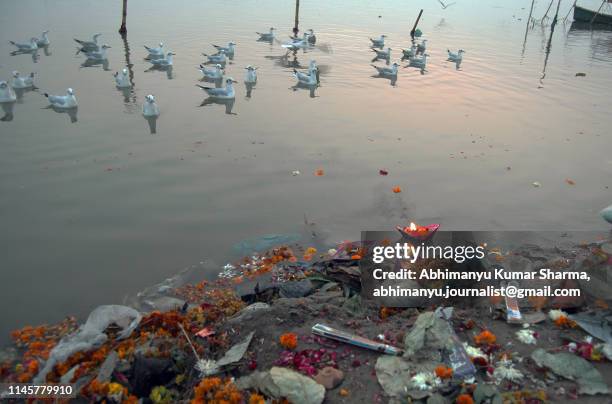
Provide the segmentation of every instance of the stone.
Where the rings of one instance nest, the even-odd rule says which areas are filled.
[[[132,377],[129,382],[132,388],[132,392],[139,397],[148,397],[153,387],[169,383],[176,375],[173,369],[173,364],[171,360],[166,358],[152,358],[137,355],[134,360]]]
[[[241,378],[236,381],[237,387],[242,390],[247,389],[256,389],[268,396],[278,399],[285,398],[290,402],[304,404],[321,404],[325,397],[325,387],[316,382],[312,379],[294,371],[286,368],[276,367],[272,367],[269,371],[263,372],[256,371],[247,376]]]
[[[341,384],[344,378],[344,374],[341,370],[330,367],[325,367],[318,372],[313,378],[316,382],[324,386],[328,390],[334,389]]]
[[[304,279],[299,281],[292,281],[281,283],[279,287],[279,293],[281,297],[288,298],[297,298],[304,297],[312,293],[313,287],[311,281],[307,279]]]

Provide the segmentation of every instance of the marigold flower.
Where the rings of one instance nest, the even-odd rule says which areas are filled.
[[[488,330],[483,330],[480,334],[475,336],[474,339],[476,344],[479,345],[487,345],[494,344],[496,341],[496,337],[493,333]]]
[[[347,397],[349,395],[349,391],[347,389],[343,388],[339,391],[340,396],[345,397]]]
[[[462,394],[458,396],[456,400],[456,404],[474,404],[474,400],[472,398],[469,394]]]
[[[297,346],[297,335],[293,333],[286,333],[280,336],[280,344],[285,348],[292,350],[296,348]]]
[[[249,404],[265,404],[265,400],[263,396],[256,393],[252,393],[254,394],[251,394],[249,400]]]
[[[576,322],[570,319],[566,316],[562,315],[563,316],[560,316],[554,321],[555,325],[561,328],[574,328],[577,326]]]
[[[438,378],[443,379],[448,379],[452,378],[453,373],[453,369],[442,365],[435,367],[435,373]]]
[[[393,193],[401,193],[402,191],[400,187],[398,186],[392,188]]]

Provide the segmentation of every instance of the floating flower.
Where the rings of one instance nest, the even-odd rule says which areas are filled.
[[[402,191],[400,187],[398,186],[392,188],[393,193],[401,193]]]
[[[324,170],[320,168],[315,170],[314,175],[320,177],[325,175]]]
[[[282,335],[281,335],[279,339],[281,344],[284,348],[292,350],[296,348],[298,340],[297,339],[297,335],[293,333],[286,333]]]
[[[469,394],[462,394],[458,396],[456,400],[456,404],[474,404],[474,400],[472,398]]]

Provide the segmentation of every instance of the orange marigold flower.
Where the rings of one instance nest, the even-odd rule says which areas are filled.
[[[474,400],[472,398],[469,394],[462,394],[458,396],[456,400],[456,404],[474,404]]]
[[[393,193],[398,193],[402,192],[401,188],[398,186],[392,188]]]
[[[435,375],[441,379],[448,379],[452,378],[453,373],[453,369],[442,365],[435,367]]]
[[[324,170],[320,168],[316,170],[315,169],[314,175],[317,176],[324,176]]]
[[[492,344],[496,342],[496,337],[493,333],[488,330],[483,330],[480,334],[475,336],[474,339],[476,344],[479,345],[487,345]]]
[[[345,397],[347,397],[349,395],[349,391],[347,389],[343,388],[339,391],[340,396]]]
[[[355,254],[351,256],[351,259],[354,260],[358,260],[362,259],[362,256],[358,254]]]
[[[554,322],[556,326],[560,327],[561,328],[574,328],[577,326],[576,322],[570,319],[566,316],[559,316]]]
[[[249,400],[249,404],[265,404],[265,400],[263,396],[256,393],[254,393],[250,395]]]
[[[280,342],[281,346],[285,347],[285,348],[293,350],[297,347],[297,335],[293,333],[286,333],[280,336]]]

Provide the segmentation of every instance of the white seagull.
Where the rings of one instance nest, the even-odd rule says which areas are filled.
[[[145,98],[145,102],[144,102],[142,110],[143,112],[143,116],[148,117],[156,117],[160,115],[160,111],[158,106],[156,103],[155,97],[152,95],[147,95]]]
[[[257,68],[250,65],[249,65],[244,69],[246,69],[245,78],[245,83],[252,84],[256,83],[257,81],[257,76],[256,72]]]
[[[131,88],[132,85],[129,76],[128,70],[129,69],[125,68],[120,72],[122,73],[116,72],[113,75],[115,79],[116,86],[119,88]]]
[[[417,47],[415,43],[413,42],[410,49],[402,49],[403,57],[409,59],[415,57],[417,53]]]
[[[379,47],[384,47],[385,39],[387,36],[383,34],[384,35],[381,35],[379,39],[376,39],[370,38],[371,43],[372,41],[372,46]]]
[[[144,47],[148,52],[150,57],[163,57],[164,55],[164,48],[163,50],[164,45],[163,42],[160,42],[158,47],[155,48],[144,45]]]
[[[235,99],[235,91],[232,84],[237,82],[231,78],[226,78],[226,86],[222,88],[214,88],[203,86],[196,84],[196,85],[204,90],[211,97],[217,99]]]
[[[237,45],[233,42],[229,42],[227,46],[225,47],[213,44],[212,46],[216,48],[218,52],[219,52],[223,51],[226,55],[231,56],[233,56],[235,52],[235,45]]]
[[[38,49],[37,39],[35,38],[31,38],[29,43],[17,43],[13,41],[9,41],[10,43],[16,47],[17,47],[18,51],[26,52],[29,51],[33,51]]]
[[[226,62],[226,56],[225,52],[222,50],[218,52],[220,53],[209,55],[211,54],[206,54],[202,53],[202,55],[208,58],[208,62],[212,63],[221,64],[225,64]]]
[[[423,56],[419,58],[420,57],[415,57],[410,59],[409,64],[410,67],[414,67],[419,68],[423,71],[426,69],[427,57],[430,55],[426,54],[423,54]]]
[[[460,49],[455,53],[454,53],[449,50],[447,50],[448,54],[448,61],[451,61],[456,63],[460,63],[462,60],[463,54],[466,52],[462,49]]]
[[[308,74],[303,73],[298,71],[294,68],[294,77],[298,80],[298,84],[301,84],[309,86],[316,85],[318,82],[318,66],[317,68],[316,63],[313,59],[309,65]]]
[[[38,47],[44,47],[49,45],[50,43],[50,41],[48,37],[49,30],[42,32],[41,38],[36,38]]]
[[[314,33],[313,29],[309,29],[307,32],[307,38],[309,43],[313,45],[316,43],[316,37]]]
[[[446,4],[441,0],[438,0],[438,1],[441,5],[442,9],[445,9],[457,3],[454,2]]]
[[[259,40],[264,41],[272,41],[275,37],[274,32],[275,28],[271,26],[268,33],[264,33],[256,32],[259,36]]]
[[[301,49],[310,47],[311,44],[309,43],[308,38],[308,33],[304,33],[302,38],[290,38],[293,40],[289,43],[286,43],[282,45],[281,46],[288,49],[293,50]]]
[[[202,63],[198,69],[203,75],[204,79],[214,80],[218,80],[222,78],[224,74],[224,70],[222,65],[221,64],[217,64],[214,66],[210,68],[205,67]]]
[[[376,57],[380,59],[390,59],[391,57],[391,48],[387,48],[387,50],[379,50],[375,48],[372,48],[370,49],[376,53]]]
[[[371,66],[375,68],[378,72],[379,75],[386,76],[397,76],[398,69],[399,65],[398,63],[394,63],[389,67],[380,67],[372,64]]]
[[[103,34],[97,33],[92,36],[92,41],[85,41],[77,39],[74,39],[81,47],[84,51],[98,50],[99,46],[98,45],[98,38]]]
[[[8,84],[6,81],[0,81],[0,103],[10,102],[14,102],[17,99],[16,95],[13,90]]]
[[[106,50],[112,48],[108,45],[104,43],[103,45],[99,47],[100,48],[96,50],[84,51],[84,52],[88,60],[106,60],[107,58],[107,52]]]
[[[34,79],[34,73],[30,73],[30,75],[25,77],[21,76],[21,74],[17,71],[13,71],[13,78],[12,87],[15,89],[20,89],[33,88],[34,86],[33,77]]]
[[[176,55],[172,52],[168,52],[165,58],[155,59],[151,59],[148,61],[154,65],[154,66],[159,67],[168,67],[173,65],[173,56]]]
[[[426,50],[427,45],[427,41],[425,38],[421,43],[417,45],[417,54],[424,54]]]
[[[67,88],[67,94],[63,96],[51,95],[44,93],[44,96],[47,97],[52,106],[58,108],[65,109],[74,108],[78,106],[77,100],[75,96],[72,88]]]

